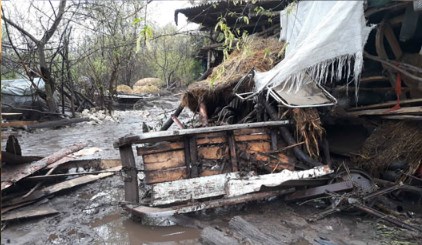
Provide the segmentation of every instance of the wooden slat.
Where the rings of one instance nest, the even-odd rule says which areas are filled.
[[[285,182],[293,180],[306,179],[314,178],[326,175],[333,172],[328,166],[320,166],[312,169],[300,171],[294,171],[284,170],[280,173],[270,174],[265,175],[253,176],[246,178],[241,178],[237,179],[233,178],[228,180],[225,188],[227,197],[241,196],[242,195],[259,191],[263,186],[269,187],[273,187],[281,185]]]
[[[197,145],[203,145],[220,144],[227,143],[227,139],[224,137],[211,137],[207,138],[197,138]]]
[[[185,147],[184,146],[183,142],[161,142],[163,143],[159,143],[152,146],[141,147],[137,147],[137,155],[139,156],[147,154],[159,153],[168,151],[173,150],[182,149]]]
[[[234,138],[236,142],[252,141],[263,140],[269,140],[271,139],[269,135],[267,134],[253,134],[249,135],[235,135]]]
[[[230,157],[231,169],[234,172],[238,171],[239,168],[238,163],[237,153],[236,146],[236,141],[235,141],[233,133],[229,132],[227,132],[227,136],[228,140]]]
[[[188,176],[186,167],[177,167],[179,168],[175,168],[164,170],[149,171],[145,171],[145,182],[148,184],[152,184],[166,182],[178,180],[186,178]]]
[[[202,147],[198,148],[198,154],[199,158],[203,159],[218,160],[223,159],[228,153],[228,148],[223,146],[210,146],[208,147]]]
[[[191,136],[189,140],[190,153],[191,163],[191,168],[190,177],[193,178],[194,178],[198,177],[200,169],[199,170],[198,153],[198,149],[197,145],[196,138],[195,136]]]
[[[262,134],[267,134],[267,130],[264,128],[246,128],[244,129],[238,129],[233,131],[233,134],[236,136],[241,135],[245,135]]]
[[[227,174],[222,174],[210,176],[179,180],[168,182],[156,184],[152,186],[151,199],[152,197],[151,204],[155,206],[179,202],[184,201],[202,199],[204,198],[220,196],[225,194],[225,184],[229,178],[240,178],[239,173],[229,173]]]
[[[348,112],[347,115],[355,116],[359,116],[384,115],[394,115],[413,114],[418,114],[422,113],[422,109],[421,105],[416,107],[406,107],[396,110],[382,109],[364,110],[360,111]]]
[[[139,193],[138,186],[137,173],[133,150],[131,145],[125,146],[119,148],[122,163],[123,171],[124,184],[125,196],[125,201],[131,203],[139,203]]]
[[[375,109],[386,108],[391,107],[397,104],[397,101],[391,101],[382,103],[376,104],[374,104],[366,106],[363,106],[351,108],[347,111],[357,111],[371,109]],[[413,104],[422,103],[422,98],[417,98],[419,99],[414,99],[402,100],[400,101],[400,105],[406,105]]]
[[[222,232],[210,226],[208,226],[203,229],[201,233],[201,240],[202,244],[217,245],[237,245],[241,243],[238,241],[233,237],[229,236]]]
[[[23,127],[37,123],[37,121],[10,121],[12,122],[7,122],[1,123],[1,128],[12,127]]]
[[[255,226],[245,220],[239,216],[236,216],[230,220],[229,224],[230,228],[234,230],[243,237],[252,242],[252,244],[256,244],[275,245],[282,244],[282,242],[278,239],[280,238],[275,237],[270,234],[266,234],[262,232]]]
[[[177,150],[175,151],[170,151],[161,153],[149,154],[143,156],[143,158],[144,166],[145,170],[162,170],[170,168],[179,167],[181,167],[185,165],[185,155],[184,150]]]
[[[181,136],[194,135],[199,134],[220,132],[229,131],[240,129],[250,128],[271,127],[277,127],[290,124],[290,120],[282,120],[280,121],[273,121],[253,123],[219,126],[199,128],[170,131],[151,132],[136,136],[129,136],[120,138],[117,142],[114,143],[114,147],[118,148],[119,146],[135,144],[143,143],[147,143],[158,142],[174,139],[180,139]]]
[[[45,216],[59,213],[56,209],[46,206],[38,206],[40,207],[36,207],[29,210],[20,211],[16,212],[11,212],[1,216],[1,220],[4,221],[9,221],[21,219],[32,218]]]

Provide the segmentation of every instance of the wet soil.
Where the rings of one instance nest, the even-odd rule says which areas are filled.
[[[196,244],[200,243],[200,231],[207,226],[218,226],[221,230],[231,233],[228,221],[238,214],[265,233],[277,237],[282,244],[421,244],[422,239],[421,234],[400,229],[384,223],[378,219],[366,216],[346,214],[335,214],[311,224],[306,219],[315,212],[321,211],[316,208],[319,204],[311,203],[307,205],[286,204],[282,199],[274,199],[263,202],[257,202],[226,208],[222,208],[175,217],[173,220],[177,225],[167,227],[147,226],[132,218],[118,204],[124,199],[123,182],[121,176],[117,175],[71,190],[21,209],[29,209],[37,205],[48,205],[58,210],[59,214],[49,217],[5,223],[1,235],[1,244]],[[135,134],[142,134],[142,122],[146,122],[149,126],[157,128],[178,105],[178,96],[166,96],[156,100],[138,104],[136,110],[114,112],[114,119],[104,119],[55,130],[48,129],[31,132],[21,131],[19,139],[24,155],[46,155],[74,143],[85,142],[91,147],[97,147],[101,150],[88,158],[119,159],[119,153],[112,145],[115,140],[130,133]],[[420,222],[421,213],[410,209],[421,204],[416,201],[403,211],[404,215],[414,214],[412,222]],[[193,114],[189,112],[183,112],[179,118],[186,123],[192,118]],[[248,240],[242,242],[248,245]]]

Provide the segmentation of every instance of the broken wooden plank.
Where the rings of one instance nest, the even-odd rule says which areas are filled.
[[[208,226],[203,229],[201,233],[201,242],[202,244],[215,245],[236,245],[240,244],[235,238],[228,235],[221,231],[220,231],[213,227]]]
[[[65,149],[60,150],[40,160],[27,165],[20,165],[8,166],[8,168],[3,168],[1,174],[1,191],[9,187],[14,183],[20,180],[53,163],[70,154],[84,148],[87,144],[75,144]]]
[[[214,200],[198,202],[188,204],[184,204],[176,206],[159,208],[159,207],[127,205],[122,206],[134,215],[138,215],[142,218],[155,218],[173,216],[171,215],[187,213],[230,205],[234,205],[251,201],[274,197],[290,193],[295,189],[289,189],[287,190],[270,191],[257,193],[248,194],[238,197],[216,199]]]
[[[51,207],[47,206],[41,206],[30,209],[31,210],[26,210],[8,213],[1,216],[2,223],[4,221],[11,221],[21,219],[25,219],[39,217],[55,214],[59,213],[60,212]]]
[[[327,165],[323,166],[319,166],[311,169],[300,171],[291,171],[286,169],[278,173],[264,175],[252,176],[237,178],[232,178],[228,180],[225,188],[227,197],[240,196],[249,193],[258,192],[263,186],[268,187],[274,187],[282,185],[284,182],[292,180],[307,179],[314,178],[322,176],[329,174],[333,172]]]
[[[125,195],[125,201],[131,203],[139,203],[139,195],[136,164],[135,162],[133,150],[131,145],[127,145],[119,148],[123,170],[123,175]]]
[[[269,245],[276,245],[280,244],[280,240],[270,234],[266,234],[262,232],[255,226],[250,223],[239,216],[235,216],[230,220],[229,224],[230,228],[237,232],[240,236],[244,238],[245,238],[247,242],[249,240],[252,244]]]
[[[164,170],[149,171],[145,171],[145,182],[148,184],[152,184],[164,182],[173,181],[183,179],[187,177],[188,175],[187,171],[187,167],[182,167],[172,168]]]
[[[119,139],[113,146],[117,148],[121,146],[134,144],[159,142],[173,139],[177,139],[183,136],[198,134],[219,132],[228,131],[239,129],[248,128],[271,127],[275,127],[280,126],[287,125],[291,122],[288,120],[282,120],[278,121],[273,121],[253,123],[239,124],[219,126],[208,127],[188,129],[169,131],[151,132],[136,136],[132,135],[126,136]]]
[[[70,173],[58,174],[43,175],[35,176],[30,176],[26,178],[25,179],[25,180],[32,181],[39,181],[54,180],[61,179],[64,177],[76,176],[81,175],[94,175],[104,173],[113,173],[117,172],[121,170],[121,166],[116,166],[118,167],[114,167],[108,170],[95,171],[85,172]]]
[[[114,173],[103,173],[96,175],[88,175],[76,178],[59,183],[49,186],[43,188],[39,190],[34,192],[26,198],[15,198],[9,201],[1,203],[5,207],[31,201],[34,201],[39,199],[59,192],[65,190],[78,186],[85,184],[107,177],[114,175]]]
[[[381,103],[377,104],[374,104],[366,106],[354,107],[347,110],[349,111],[358,111],[370,109],[375,109],[386,108],[391,107],[397,104],[397,101],[390,101],[388,102]],[[419,99],[412,99],[404,100],[400,100],[400,105],[404,105],[413,104],[422,103],[422,98],[417,98]]]
[[[236,147],[236,142],[234,136],[232,132],[227,132],[228,143],[229,145],[230,160],[231,170],[234,172],[238,171],[239,167],[238,165],[238,161]]]
[[[181,150],[171,151],[159,153],[149,154],[143,155],[144,168],[149,171],[156,170],[163,170],[171,168],[180,167],[184,166],[185,164],[185,154],[183,149]]]
[[[7,164],[11,164],[12,165],[17,164],[21,164],[30,163],[41,159],[44,157],[34,156],[21,156],[10,153],[9,152],[1,151],[1,160]]]
[[[179,180],[168,182],[156,184],[152,186],[151,199],[151,205],[155,206],[185,201],[225,195],[225,185],[229,178],[240,178],[239,173],[228,173],[226,174],[222,174],[196,178]]]
[[[417,106],[415,107],[404,107],[397,110],[381,109],[364,110],[360,111],[355,111],[346,113],[347,115],[352,116],[371,116],[390,115],[394,115],[413,114],[418,114],[422,113],[422,106]]]
[[[149,154],[166,152],[167,151],[182,149],[184,148],[184,146],[183,142],[163,142],[152,145],[154,146],[137,147],[137,155],[139,156]]]

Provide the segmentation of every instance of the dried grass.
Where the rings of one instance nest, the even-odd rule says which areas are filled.
[[[132,94],[133,92],[133,91],[131,87],[127,85],[119,85],[116,87],[116,91],[119,93]]]
[[[145,78],[138,80],[133,86],[133,87],[142,86],[153,85],[159,87],[161,87],[165,85],[163,81],[161,79],[157,78]]]
[[[409,165],[408,174],[413,174],[422,161],[422,124],[417,122],[403,122],[387,122],[378,127],[365,142],[359,155],[353,158],[352,161],[361,168],[367,171],[375,177],[379,177],[381,173],[388,169],[389,165],[398,160],[407,162]]]
[[[313,108],[308,108],[302,109],[296,108],[292,110],[292,116],[295,122],[296,128],[296,132],[297,142],[305,142],[305,146],[306,150],[311,157],[319,157],[319,142],[322,138],[322,137],[325,132],[325,130],[322,125],[317,109]]]
[[[285,44],[276,39],[272,38],[266,38],[250,37],[244,44],[242,49],[233,51],[223,63],[214,68],[210,76],[205,80],[194,83],[190,85],[182,97],[182,105],[189,107],[192,111],[196,111],[200,102],[204,102],[209,107],[216,103],[222,105],[227,104],[233,89],[239,80],[253,69],[260,71],[268,71],[283,58],[278,56]],[[252,82],[244,84],[241,89],[245,91],[251,91],[253,86]]]
[[[160,88],[158,86],[154,85],[146,85],[144,86],[134,86],[133,91],[134,94],[155,94],[160,92]]]

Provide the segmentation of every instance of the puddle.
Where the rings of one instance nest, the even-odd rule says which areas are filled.
[[[134,221],[125,215],[117,214],[112,214],[106,216],[91,223],[90,225],[94,232],[100,237],[102,241],[94,244],[137,244],[163,242],[172,242],[172,244],[196,244],[200,236],[200,230],[178,226],[164,227],[154,227],[142,225],[140,222]]]

